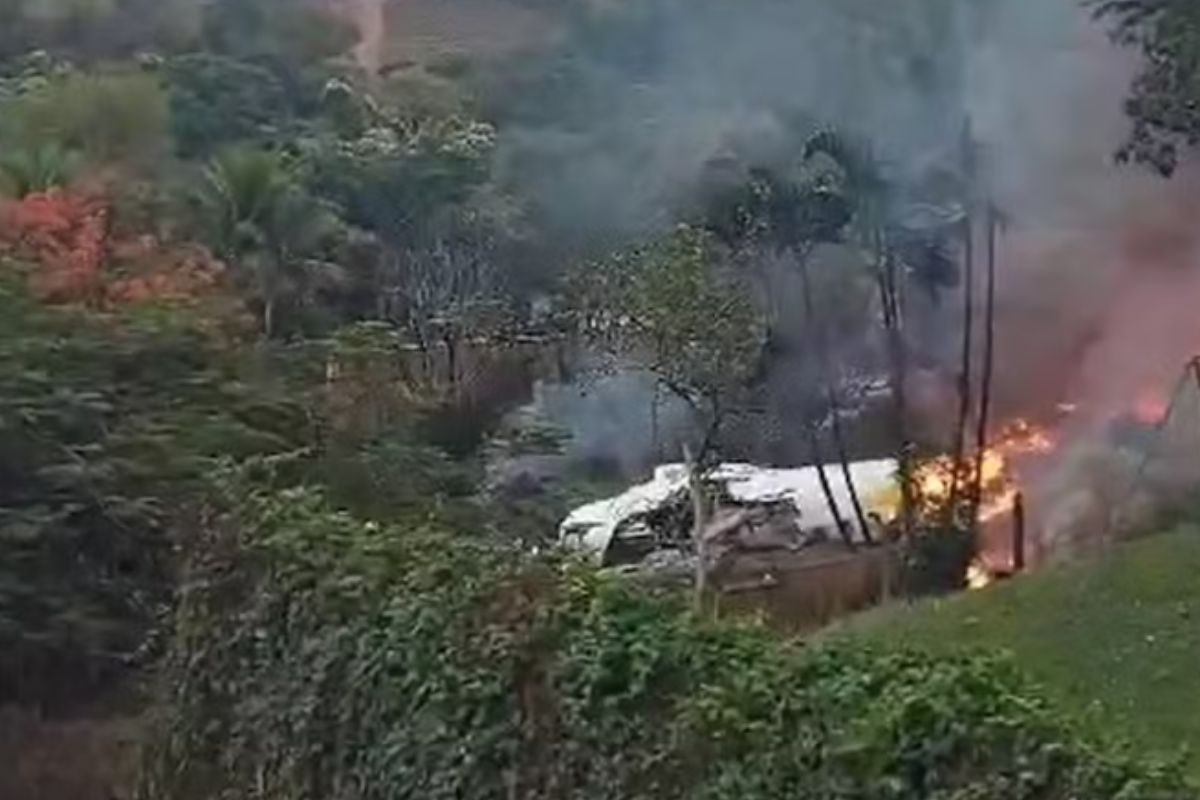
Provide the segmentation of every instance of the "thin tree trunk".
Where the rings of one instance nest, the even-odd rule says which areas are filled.
[[[997,239],[997,220],[994,206],[989,203],[986,220],[987,230],[986,246],[987,250],[984,345],[979,415],[976,437],[976,454],[971,495],[969,500],[973,525],[982,494],[983,463],[987,443],[993,384],[995,353],[995,319]]]
[[[831,415],[833,419],[832,426],[845,481],[865,536],[869,538],[864,514],[850,472],[841,435],[836,394],[831,387],[825,343],[815,316],[815,307],[806,253],[799,253],[798,264],[801,277],[807,335],[810,345],[817,351],[818,377],[826,391]],[[841,536],[849,548],[855,547],[849,526],[842,515],[832,490],[826,470],[815,423],[810,423],[809,428],[810,443],[820,483],[829,509]]]
[[[912,447],[908,437],[907,420],[907,357],[903,334],[903,314],[895,260],[890,253],[884,232],[876,231],[877,273],[891,370],[898,473],[901,491],[901,535],[906,542],[914,532],[916,506],[913,484]]]
[[[952,465],[951,483],[945,511],[945,524],[949,526],[955,523],[966,453],[967,430],[972,404],[972,366],[974,315],[974,234],[972,212],[968,210],[964,223],[964,254],[963,295],[964,299],[962,344],[958,380],[959,405],[956,423]]]
[[[690,448],[685,443],[683,451],[687,472],[689,493],[691,498],[693,513],[693,538],[696,561],[694,584],[694,609],[698,615],[703,611],[705,594],[707,590],[707,550],[705,535],[709,520],[709,511],[702,480],[700,463],[694,458]]]
[[[963,283],[964,313],[961,360],[958,387],[960,401],[956,424],[950,489],[945,510],[945,525],[949,527],[957,522],[959,497],[962,486],[966,452],[967,431],[972,405],[972,367],[974,320],[974,286],[975,282],[974,223],[975,158],[970,118],[965,123],[961,141],[963,168],[967,183],[966,211],[964,221],[964,268]],[[973,518],[969,523],[973,528]]]
[[[458,374],[459,368],[457,342],[453,333],[443,332],[442,341],[446,354],[446,365],[448,386],[452,396],[456,401],[459,397],[459,385]]]
[[[819,379],[824,384],[829,411],[832,437],[842,476],[848,491],[855,517],[864,541],[868,544],[873,543],[869,522],[852,474],[840,413],[840,401],[834,381],[832,360],[829,348],[827,333],[822,320],[816,312],[807,260],[805,257],[800,265],[806,315],[818,354]]]
[[[864,540],[868,544],[873,544],[873,537],[870,531],[869,524],[864,508],[853,477],[838,410],[838,403],[834,389],[830,386],[828,390],[831,413],[831,431],[843,478],[848,490],[854,512]]]
[[[1026,518],[1024,498],[1023,493],[1018,493],[1014,499],[1013,518],[1012,567],[1014,574],[1018,574],[1024,571],[1026,566]]]
[[[723,425],[723,411],[719,400],[710,399],[710,410],[709,423],[705,430],[697,460],[702,466],[708,462],[709,458],[717,454],[717,448]]]
[[[850,534],[849,526],[842,515],[833,493],[822,455],[816,425],[811,423],[806,426],[820,485],[829,510],[841,537],[846,545],[851,549],[855,549],[855,545]]]
[[[263,323],[264,337],[267,341],[273,339],[275,330],[275,320],[276,302],[274,296],[270,293],[264,298],[263,313]]]

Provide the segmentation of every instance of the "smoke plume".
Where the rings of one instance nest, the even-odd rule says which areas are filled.
[[[1130,54],[1116,48],[1077,0],[753,0],[648,0],[631,13],[627,4],[611,3],[566,30],[545,79],[518,85],[524,93],[502,130],[509,176],[539,200],[549,227],[582,239],[610,239],[665,227],[709,161],[729,151],[769,153],[800,119],[838,126],[872,143],[892,179],[903,186],[960,163],[962,130],[968,120],[980,154],[979,194],[998,207],[1006,220],[1000,250],[996,416],[1028,416],[1056,425],[1065,444],[1061,462],[1041,467],[1045,518],[1073,484],[1077,451],[1105,447],[1113,420],[1161,406],[1184,362],[1200,348],[1200,315],[1193,311],[1200,290],[1194,173],[1168,182],[1112,160],[1128,129],[1121,104],[1136,66]],[[925,311],[930,350],[951,373],[960,327],[953,303]],[[651,402],[646,392],[624,392],[623,414],[644,419]],[[587,429],[587,411],[572,415],[567,402],[556,407],[572,428]],[[640,430],[619,422],[607,430]]]

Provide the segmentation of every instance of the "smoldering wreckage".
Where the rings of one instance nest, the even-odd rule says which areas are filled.
[[[903,505],[899,463],[888,458],[819,467],[773,468],[744,463],[724,463],[702,473],[702,493],[712,501],[700,533],[696,531],[691,467],[681,463],[658,466],[650,479],[614,496],[578,507],[563,520],[559,529],[560,544],[621,575],[656,583],[687,584],[701,575],[723,595],[783,590],[789,602],[812,605],[816,594],[830,595],[835,607],[826,607],[830,597],[821,598],[817,608],[808,608],[806,622],[822,622],[841,612],[873,604],[886,597],[901,578],[900,521]],[[977,587],[1024,567],[1024,515],[1016,464],[1023,459],[1044,457],[1056,449],[1053,435],[1027,421],[1020,419],[1003,427],[978,461],[979,498],[978,512],[980,556],[965,575],[968,586]],[[914,467],[913,484],[918,503],[939,508],[956,490],[951,458],[944,456],[927,459]],[[957,482],[964,492],[977,462],[972,458]],[[795,622],[795,608],[783,608],[783,613]]]
[[[713,526],[726,538],[738,538],[750,549],[800,549],[804,546],[829,541],[838,534],[838,525],[822,492],[818,468],[776,469],[726,462],[704,476],[726,513],[716,515]],[[657,467],[651,480],[614,497],[587,504],[573,511],[560,525],[560,540],[565,546],[587,553],[606,565],[634,565],[659,552],[689,548],[693,521],[689,504],[689,468],[685,463]],[[870,519],[868,531],[846,522],[852,544],[865,544],[882,537],[899,504],[898,463],[886,459],[855,463],[848,470]],[[852,507],[851,489],[836,464],[825,468],[835,503],[844,508]]]
[[[577,507],[559,526],[560,544],[619,574],[656,583],[685,584],[703,572],[720,594],[761,593],[753,608],[776,607],[789,623],[815,624],[885,599],[902,576],[900,539],[902,496],[898,462],[892,458],[824,466],[827,496],[818,467],[772,468],[743,463],[725,463],[703,473],[704,493],[713,501],[698,546],[688,464],[658,466],[650,479],[614,496]],[[965,575],[967,587],[979,588],[1021,570],[1028,564],[1079,554],[1069,532],[1080,531],[1092,542],[1111,529],[1133,529],[1139,513],[1191,495],[1200,479],[1192,454],[1200,441],[1200,361],[1190,362],[1175,397],[1165,400],[1152,421],[1135,412],[1111,419],[1101,450],[1107,454],[1099,483],[1080,476],[1081,457],[1091,452],[1070,425],[1083,422],[1084,412],[1073,404],[1053,430],[1020,418],[1000,427],[986,450],[970,458],[958,480],[960,492],[975,469],[979,486],[976,540],[977,556]],[[917,503],[925,509],[941,507],[954,492],[954,460],[945,454],[916,464],[912,478]],[[1039,513],[1026,539],[1025,489]],[[1128,443],[1130,425],[1141,431],[1134,445]],[[703,553],[704,570],[698,570],[697,549]],[[763,602],[767,590],[781,597]],[[855,513],[855,494],[863,515]],[[841,511],[836,519],[829,501]]]
[[[888,542],[901,504],[896,461],[885,459],[852,463],[847,470],[868,527],[852,519],[836,520],[821,486],[819,468],[776,469],[741,463],[724,463],[703,474],[704,492],[715,500],[715,506],[700,535],[700,547],[696,547],[689,465],[672,463],[658,467],[649,481],[634,486],[621,494],[576,508],[560,525],[560,543],[623,575],[642,581],[679,584],[693,581],[700,557],[704,560],[703,576],[724,594],[749,594],[787,588],[788,583],[805,582],[805,591],[823,593],[821,571],[838,584],[836,608],[808,608],[805,621],[824,621],[844,609],[868,605],[879,600],[893,572],[891,548],[871,548],[867,562],[856,556],[862,546]],[[851,487],[839,465],[829,465],[824,469],[834,504],[843,509],[855,507]],[[813,606],[812,599],[790,598],[786,615],[795,618],[799,606]],[[848,567],[859,573],[865,565],[873,575],[866,580],[846,581],[844,573]]]

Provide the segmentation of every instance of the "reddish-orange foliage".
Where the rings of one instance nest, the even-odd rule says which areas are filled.
[[[114,240],[111,233],[109,204],[102,194],[93,192],[53,190],[0,206],[0,245],[36,267],[29,280],[39,296],[50,302],[86,303],[97,307],[155,300],[188,300],[213,289],[218,284],[223,267],[204,249],[196,246],[164,244],[151,235]]]
[[[150,237],[145,237],[134,242],[119,246],[114,251],[114,261],[122,273],[107,284],[105,294],[110,302],[120,304],[141,302],[151,300],[188,300],[210,292],[218,286],[224,267],[202,247],[184,245],[168,246]]]
[[[108,256],[108,205],[99,197],[79,192],[52,191],[32,194],[6,207],[0,232],[20,254],[33,260],[40,268],[34,277],[35,290],[47,300],[95,302],[100,298],[103,270]]]

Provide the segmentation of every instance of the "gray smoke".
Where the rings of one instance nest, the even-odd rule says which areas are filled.
[[[1149,391],[1167,391],[1184,360],[1200,346],[1200,324],[1189,299],[1200,294],[1187,174],[1171,185],[1111,159],[1128,130],[1121,106],[1135,66],[1129,54],[1116,49],[1076,0],[646,0],[637,4],[609,3],[609,11],[566,32],[549,81],[532,87],[526,111],[504,127],[503,149],[511,176],[533,192],[550,227],[585,238],[609,239],[665,227],[710,160],[727,152],[771,154],[797,125],[834,124],[871,142],[894,180],[907,185],[957,168],[963,127],[968,118],[982,157],[981,192],[998,205],[1008,220],[1002,243],[997,414],[1049,418],[1058,403],[1079,405],[1063,434],[1091,445],[1097,432]],[[650,404],[647,392],[632,392],[603,439],[611,447],[622,431],[638,431],[624,441],[636,451]],[[924,321],[935,355],[952,362],[960,326],[954,305],[943,305]],[[557,412],[570,429],[587,436],[595,417],[587,404],[560,403]],[[630,22],[628,7],[641,9]]]
[[[997,0],[896,0],[886,3],[856,0],[649,0],[637,3],[618,3],[570,29],[557,54],[549,59],[552,79],[525,88],[531,109],[524,124],[506,126],[505,147],[514,179],[532,187],[551,223],[592,236],[604,229],[641,231],[669,222],[670,208],[691,187],[705,162],[733,146],[744,152],[772,148],[799,117],[818,124],[836,124],[867,137],[902,171],[921,170],[942,160],[955,148],[965,109],[965,83],[973,30]]]

